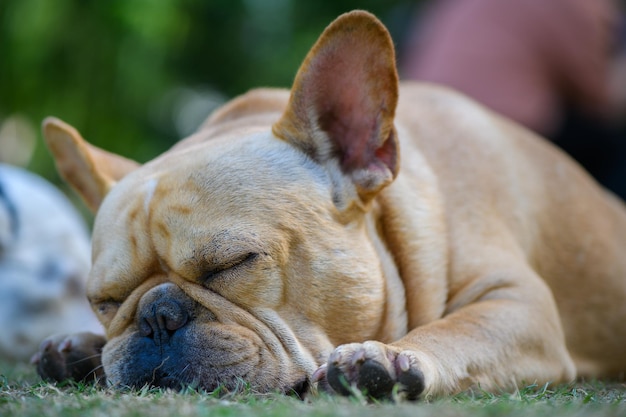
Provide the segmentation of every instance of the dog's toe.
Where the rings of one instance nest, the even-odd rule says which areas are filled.
[[[32,361],[36,366],[38,374],[45,380],[50,381],[62,381],[68,379],[68,374],[64,356],[56,347],[63,339],[64,336],[56,335],[46,339],[40,344],[39,351],[33,356]]]
[[[395,363],[397,371],[397,381],[399,384],[399,392],[404,394],[408,400],[414,400],[418,398],[420,394],[424,391],[425,387],[424,375],[414,362],[409,354],[405,352],[401,352],[396,358]]]
[[[347,396],[351,394],[350,385],[351,387],[352,378],[350,374],[354,373],[344,365],[348,362],[344,358],[343,352],[339,349],[336,349],[330,356],[327,364],[325,368],[319,368],[324,370],[324,374],[327,382],[331,389],[340,394]]]
[[[380,363],[374,360],[366,359],[362,364],[359,373],[357,387],[366,394],[374,398],[385,398],[391,393],[395,382],[385,367]]]
[[[351,344],[338,347],[329,358],[326,373],[327,382],[335,392],[347,396],[352,394],[354,388],[373,398],[386,398],[391,392],[395,382],[389,371],[390,367],[389,361],[383,360],[384,356],[370,346],[359,344]]]

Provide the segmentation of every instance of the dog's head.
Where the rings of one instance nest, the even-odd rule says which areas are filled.
[[[235,100],[213,115],[198,133],[144,166],[88,145],[72,127],[52,118],[44,123],[44,132],[60,171],[97,213],[93,235],[94,260],[87,292],[93,308],[106,329],[109,340],[102,355],[105,371],[111,383],[135,386],[147,384],[176,387],[186,383],[212,389],[221,384],[230,389],[245,380],[257,391],[303,389],[309,376],[337,344],[380,337],[386,301],[384,275],[372,239],[366,216],[377,193],[394,180],[398,170],[397,138],[393,124],[398,85],[393,48],[388,32],[376,18],[365,12],[354,12],[341,16],[326,29],[301,66],[290,94],[267,90],[255,91]]]

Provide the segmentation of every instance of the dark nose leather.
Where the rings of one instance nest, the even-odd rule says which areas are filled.
[[[151,290],[145,294],[139,306],[138,319],[138,328],[141,335],[153,339],[157,345],[168,344],[172,336],[189,322],[191,310],[194,304],[179,288],[172,284],[163,284]]]
[[[184,311],[180,304],[174,300],[168,299],[164,299],[154,303],[148,311],[142,311],[140,321],[140,330],[142,334],[147,337],[165,336],[169,336],[186,324],[188,320],[188,313]]]

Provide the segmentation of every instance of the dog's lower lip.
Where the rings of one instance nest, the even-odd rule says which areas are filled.
[[[182,387],[182,383],[175,378],[167,377],[165,377],[160,379],[158,386],[164,388],[176,389],[180,389]]]
[[[165,376],[160,376],[149,384],[151,387],[169,389],[181,391],[183,389],[188,385],[179,379],[168,375],[163,375]]]

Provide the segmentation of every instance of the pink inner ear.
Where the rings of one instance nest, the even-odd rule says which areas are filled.
[[[384,27],[374,16],[366,12],[356,11],[341,16],[326,29],[303,63],[294,83],[289,107],[277,126],[278,136],[290,138],[295,143],[321,162],[335,157],[339,159],[343,171],[347,174],[358,173],[358,178],[367,182],[372,190],[379,184],[384,185],[396,175],[398,157],[393,122],[398,95],[398,81],[392,40]],[[314,132],[322,130],[329,140],[315,136]]]
[[[350,65],[350,56],[337,60],[329,71],[320,71],[313,85],[315,91],[311,91],[316,103],[319,127],[326,132],[340,154],[342,168],[347,172],[382,162],[390,168],[395,167],[395,146],[388,143],[391,129],[394,110],[387,105],[390,95],[386,84],[379,82],[387,77],[379,77],[357,60],[355,67]],[[395,143],[392,136],[390,142]],[[347,55],[354,55],[354,51]],[[315,69],[321,70],[319,66]]]
[[[367,17],[355,19],[333,29],[321,39],[320,44],[313,50],[301,83],[303,97],[307,97],[316,115],[319,128],[326,132],[340,158],[343,171],[348,172],[382,164],[386,165],[394,172],[396,158],[394,145],[387,143],[393,128],[393,121],[398,91],[398,80],[395,68],[395,60],[392,42],[383,26]],[[395,138],[391,137],[391,142],[395,143]]]
[[[379,146],[379,141],[378,136],[380,128],[376,117],[367,117],[367,113],[351,106],[339,106],[328,110],[324,113],[320,115],[318,122],[321,129],[327,133],[329,137],[336,147],[341,159],[341,164],[344,170],[349,171],[367,166],[373,159],[378,156],[376,153]]]
[[[390,169],[392,173],[397,172],[398,166],[398,155],[397,142],[395,136],[395,131],[392,129],[389,135],[381,147],[378,148],[375,152],[376,159],[377,159]]]

